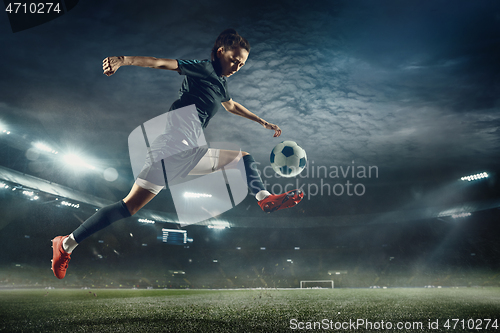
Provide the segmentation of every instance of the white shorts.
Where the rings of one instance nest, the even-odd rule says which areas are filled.
[[[189,175],[203,175],[211,173],[218,169],[219,163],[220,149],[209,148],[206,153],[189,173]],[[137,178],[135,182],[138,186],[156,195],[165,187],[163,186],[157,185],[150,182],[141,178]]]

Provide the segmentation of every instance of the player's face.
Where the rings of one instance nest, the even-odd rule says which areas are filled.
[[[232,75],[241,69],[241,68],[246,62],[250,53],[246,49],[239,47],[233,48],[235,49],[226,50],[222,47],[217,51],[217,56],[220,61],[222,72],[222,76],[228,77]]]

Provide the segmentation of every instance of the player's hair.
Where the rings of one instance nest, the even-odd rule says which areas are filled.
[[[211,55],[212,60],[216,59],[217,50],[221,47],[227,50],[233,49],[237,47],[240,47],[250,52],[250,45],[248,41],[237,33],[236,29],[226,29],[218,36],[214,44]]]

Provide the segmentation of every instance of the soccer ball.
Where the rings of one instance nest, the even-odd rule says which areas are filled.
[[[304,149],[299,146],[296,142],[292,141],[283,141],[274,147],[271,153],[270,158],[271,165],[274,171],[280,175],[284,177],[294,177],[298,175],[305,168],[307,160],[306,153]]]

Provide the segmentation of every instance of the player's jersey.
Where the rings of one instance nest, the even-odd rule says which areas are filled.
[[[177,60],[181,75],[186,75],[179,93],[179,99],[172,104],[170,110],[175,110],[194,105],[196,106],[196,112],[190,112],[188,108],[174,112],[168,112],[163,133],[154,139],[150,146],[145,165],[137,177],[162,187],[166,182],[165,176],[171,184],[179,177],[185,177],[201,159],[208,149],[207,145],[199,146],[197,141],[202,134],[203,129],[207,127],[209,120],[215,115],[222,103],[231,99],[228,92],[226,78],[218,75],[213,63],[207,60]],[[164,175],[164,169],[169,171]]]
[[[206,128],[210,119],[214,116],[220,107],[222,102],[229,101],[231,98],[228,91],[226,78],[218,75],[215,69],[212,61],[206,60],[177,60],[181,75],[185,75],[179,94],[179,99],[172,105],[171,109],[175,109],[189,105],[195,104],[198,111],[200,120],[203,128]]]

